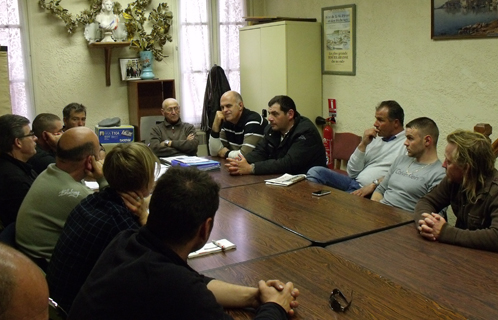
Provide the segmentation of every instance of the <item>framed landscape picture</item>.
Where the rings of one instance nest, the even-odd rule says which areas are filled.
[[[431,0],[431,38],[435,40],[456,39],[483,38],[487,38],[498,37],[498,0]]]
[[[120,64],[121,78],[124,81],[135,80],[139,80],[142,78],[140,78],[142,70],[142,66],[139,58],[134,58],[128,59],[123,58],[119,59]]]

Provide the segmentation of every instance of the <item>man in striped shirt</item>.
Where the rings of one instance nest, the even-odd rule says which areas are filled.
[[[209,144],[210,155],[226,158],[236,158],[239,154],[246,155],[254,149],[259,140],[263,138],[264,134],[264,130],[268,123],[260,114],[245,108],[241,95],[234,91],[228,91],[222,95],[220,101],[221,111],[217,111],[216,116],[213,122]]]

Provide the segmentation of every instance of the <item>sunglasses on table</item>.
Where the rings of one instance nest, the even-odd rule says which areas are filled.
[[[348,303],[347,299],[344,295],[339,289],[333,289],[329,297],[329,305],[332,310],[336,312],[344,312],[348,309],[352,302],[353,291],[352,293],[351,291],[351,298]]]

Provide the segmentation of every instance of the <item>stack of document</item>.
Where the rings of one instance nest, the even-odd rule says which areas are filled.
[[[202,248],[197,251],[193,252],[188,255],[188,258],[193,258],[201,256],[218,252],[222,252],[236,248],[236,245],[229,241],[225,239],[220,239],[222,240],[214,240],[210,242],[207,242]]]
[[[304,174],[293,175],[289,174],[285,174],[277,178],[265,180],[266,184],[282,186],[288,186],[298,182],[305,179],[306,175]]]
[[[164,162],[173,166],[183,166],[187,167],[190,166],[194,166],[203,171],[219,169],[221,166],[220,162],[199,157],[193,156],[175,156],[171,157],[165,157],[159,159]]]

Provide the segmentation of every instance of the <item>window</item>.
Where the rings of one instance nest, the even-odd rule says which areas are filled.
[[[188,1],[180,1],[180,55],[182,118],[185,122],[193,123],[196,127],[200,126],[205,90],[208,72],[214,64],[218,64],[224,69],[232,90],[240,91],[239,33],[238,29],[245,25],[245,0],[190,0]]]
[[[21,10],[25,4],[22,0],[0,0],[0,45],[8,47],[8,57],[11,101],[13,113],[25,116],[31,118],[32,114],[31,89],[27,74],[28,66],[26,56],[27,32],[22,22],[24,20],[22,14],[23,10]]]

